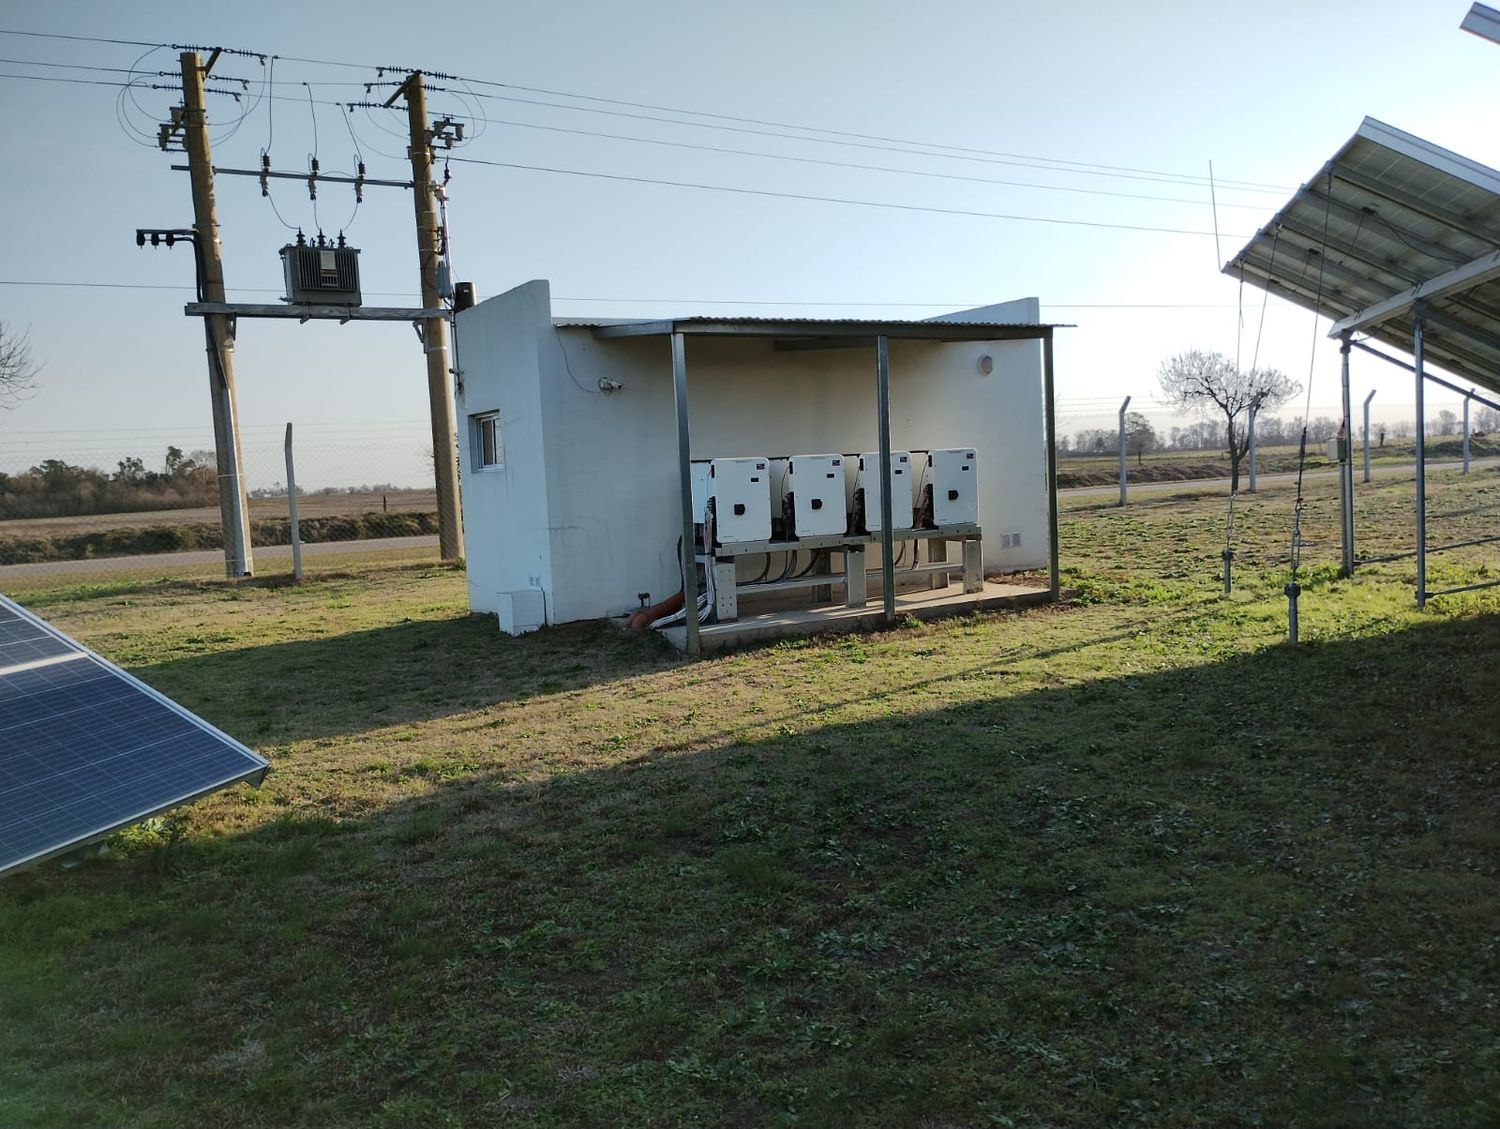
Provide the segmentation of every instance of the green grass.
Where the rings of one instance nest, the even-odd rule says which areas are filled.
[[[777,645],[689,664],[655,642],[584,624],[511,640],[465,612],[461,572],[371,565],[299,587],[172,582],[43,597],[60,625],[265,752],[275,768],[262,789],[219,794],[193,806],[171,851],[165,822],[116,838],[111,857],[70,870],[47,866],[0,882],[0,1123],[9,1126],[575,1126],[1473,1126],[1499,1123],[1500,837],[1494,817],[1500,714],[1500,598],[1484,593],[1413,609],[1408,561],[1338,580],[1331,483],[1319,483],[1306,508],[1302,647],[1282,646],[1289,491],[1239,500],[1235,595],[1220,596],[1223,498],[1158,498],[1123,510],[1081,504],[1063,515],[1069,606]],[[1434,537],[1481,528],[1500,475],[1433,481]],[[1360,487],[1362,532],[1372,547],[1398,548],[1409,522],[1410,483]],[[1435,581],[1459,583],[1490,575],[1484,548],[1434,559]]]

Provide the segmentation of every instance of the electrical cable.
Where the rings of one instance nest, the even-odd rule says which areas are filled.
[[[316,114],[316,108],[313,101],[311,87],[305,83],[308,105],[312,121],[313,143],[313,151],[309,155],[311,172],[315,178],[319,169],[319,153],[318,128]],[[315,184],[310,186],[310,193],[314,223],[318,231],[320,240],[322,237],[322,229],[319,214]]]
[[[1293,527],[1290,551],[1290,576],[1286,591],[1294,606],[1299,589],[1297,581],[1302,545],[1301,521],[1304,508],[1303,486],[1306,463],[1308,428],[1318,333],[1325,254],[1319,251],[1319,266],[1313,310],[1313,335],[1310,353],[1307,394],[1299,450]],[[1325,210],[1322,246],[1327,247],[1327,237],[1332,198],[1333,173],[1328,173],[1328,191],[1325,197]]]
[[[986,184],[1159,202],[1197,204],[1198,200],[1138,193],[982,177],[917,169],[906,169],[801,156],[661,139],[640,137],[504,119],[486,119],[487,123],[550,132],[682,149],[863,171],[870,171],[973,183]],[[1225,207],[1264,211],[1260,205],[1225,203]]]
[[[499,99],[579,112],[614,113],[618,116],[645,117],[637,114],[621,114],[592,107],[552,103],[473,91],[472,86],[478,85],[592,102],[728,122],[795,130],[820,136],[770,134],[804,142],[851,145],[857,143],[866,148],[901,146],[897,151],[920,156],[1008,163],[1074,175],[1100,175],[1204,186],[1204,177],[1128,166],[1020,154],[745,117],[542,88],[462,76],[443,76],[441,72],[424,71],[429,76],[465,83],[468,97]],[[99,37],[25,32],[0,29],[0,33],[157,48],[169,45]],[[1222,187],[1243,191],[1283,193],[1287,186],[1244,180],[1218,181]],[[285,61],[368,70],[367,64],[283,55]],[[757,133],[765,132],[677,119],[646,118],[674,125]],[[268,53],[232,48],[214,48],[229,53],[267,60]],[[379,74],[403,69],[383,66],[375,68]]]
[[[1032,222],[1115,230],[1198,236],[1212,236],[1210,231],[1153,226],[987,212],[797,193],[780,192],[771,190],[690,182],[487,160],[478,158],[455,156],[454,161],[485,166],[634,183],[658,185],[752,196],[777,198],[903,211],[1022,222]]]

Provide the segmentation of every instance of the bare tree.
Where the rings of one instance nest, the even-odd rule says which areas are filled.
[[[4,323],[0,321],[0,408],[8,408],[21,400],[36,384],[35,378],[41,366],[32,356],[28,331],[18,334]]]
[[[1267,369],[1241,370],[1220,354],[1190,350],[1164,362],[1157,376],[1165,398],[1180,409],[1210,412],[1223,418],[1227,426],[1227,446],[1231,464],[1231,489],[1238,490],[1241,463],[1249,447],[1248,428],[1239,425],[1253,407],[1257,411],[1275,409],[1300,390],[1301,385],[1277,370]]]

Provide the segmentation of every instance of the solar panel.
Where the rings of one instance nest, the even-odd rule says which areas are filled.
[[[258,785],[268,768],[268,761],[0,594],[0,875],[86,845],[119,829],[223,787],[247,780]]]

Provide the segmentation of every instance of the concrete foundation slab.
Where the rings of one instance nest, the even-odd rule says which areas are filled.
[[[790,636],[861,631],[879,628],[884,611],[878,604],[851,608],[838,603],[814,607],[783,608],[745,616],[731,622],[701,625],[699,641],[704,652]],[[978,611],[1032,606],[1050,602],[1050,592],[1044,587],[987,581],[979,591],[966,593],[958,583],[937,590],[919,589],[898,593],[895,603],[897,620],[910,616],[924,620],[968,614]],[[662,629],[662,634],[679,649],[686,648],[686,630],[682,625]]]

